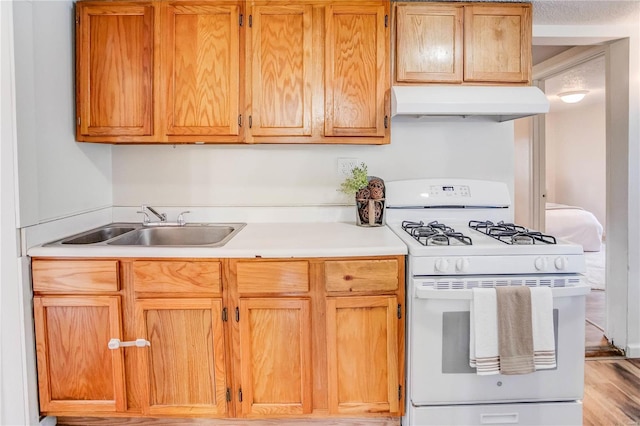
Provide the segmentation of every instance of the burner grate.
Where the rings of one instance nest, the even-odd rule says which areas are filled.
[[[496,224],[490,221],[475,221],[473,220],[469,222],[469,227],[475,230],[483,233],[504,243],[514,245],[550,244],[556,244],[555,237],[536,231],[530,230],[522,226],[511,223],[506,223],[501,221]]]
[[[467,245],[472,245],[472,239],[448,226],[437,221],[432,221],[425,225],[422,221],[418,222],[407,221],[403,221],[401,227],[417,241],[424,246],[437,246],[450,245],[457,242]]]

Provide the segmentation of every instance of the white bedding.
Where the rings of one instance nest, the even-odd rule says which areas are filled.
[[[591,251],[596,252],[601,250],[603,229],[602,225],[592,213],[579,207],[552,203],[547,203],[545,220],[546,222],[546,233],[563,240],[582,245],[584,251]]]

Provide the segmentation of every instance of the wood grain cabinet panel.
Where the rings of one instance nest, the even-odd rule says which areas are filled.
[[[359,136],[384,138],[387,134],[387,100],[390,83],[389,78],[389,34],[385,22],[388,18],[388,3],[376,5],[367,4],[351,5],[330,4],[326,5],[325,22],[325,136]]]
[[[398,335],[397,300],[396,296],[369,296],[365,297],[349,297],[327,298],[327,336],[329,395],[329,408],[331,414],[381,413],[399,414]]]
[[[530,4],[507,5],[502,4],[498,6],[476,5],[465,6],[464,30],[465,44],[464,77],[465,81],[480,81],[509,82],[520,83],[529,82],[531,77],[531,45],[532,41],[531,8]]]
[[[34,310],[39,391],[41,411],[45,413],[66,412],[84,413],[88,415],[96,411],[103,412],[125,411],[125,394],[123,356],[122,350],[108,350],[108,343],[111,338],[121,338],[120,296],[71,297],[65,296],[35,296],[34,301]]]
[[[259,5],[252,8],[250,16],[251,24],[249,28],[250,75],[251,104],[250,121],[252,136],[311,136],[313,78],[312,48],[312,5],[292,4],[290,5]]]
[[[218,1],[214,3],[178,2],[161,6],[163,19],[161,23],[162,36],[161,65],[166,89],[163,93],[166,97],[165,131],[170,140],[185,140],[174,136],[198,136],[195,140],[215,142],[220,141],[227,142],[238,141],[239,130],[240,68],[240,31],[239,22],[240,8],[238,2],[228,1]]]
[[[312,411],[311,333],[310,299],[257,298],[240,299],[239,329],[240,333],[241,391],[241,415],[247,417],[256,417],[270,415],[308,414]]]
[[[77,112],[78,116],[76,132],[78,140],[91,140],[90,137],[117,136],[124,140],[153,135],[153,11],[151,3],[142,2],[134,3],[116,2],[112,3],[78,3],[76,7],[77,61],[76,68]]]
[[[254,293],[282,293],[305,292],[309,292],[309,263],[306,261],[269,261],[243,262],[241,261],[236,264],[237,274],[237,286],[239,294]]]
[[[426,81],[456,83],[461,83],[463,78],[463,23],[464,9],[463,5],[413,4],[397,4],[396,15],[396,82],[422,82]]]
[[[325,276],[326,290],[329,292],[362,292],[385,291],[395,291],[398,287],[398,262],[394,259],[387,259],[383,260],[349,260],[333,261],[329,260],[325,262]]]
[[[143,410],[146,415],[171,415],[221,417],[227,415],[224,339],[222,320],[222,301],[218,299],[150,299],[136,301],[136,312],[138,335],[150,342],[150,346],[143,349],[143,374],[145,378]]]
[[[33,288],[35,292],[81,293],[86,292],[114,292],[119,290],[119,269],[117,260],[34,260],[32,262],[32,274]]]
[[[133,266],[133,280],[134,288],[137,293],[195,293],[201,295],[215,295],[221,293],[221,265],[219,261],[151,261],[134,261]]]

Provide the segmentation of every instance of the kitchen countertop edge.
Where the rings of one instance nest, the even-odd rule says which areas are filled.
[[[248,223],[241,231],[222,247],[140,247],[105,245],[50,246],[40,245],[28,249],[27,254],[31,257],[110,258],[287,258],[310,257],[342,257],[406,255],[408,251],[406,245],[386,226],[373,228],[357,226],[353,223],[335,222],[331,223]]]

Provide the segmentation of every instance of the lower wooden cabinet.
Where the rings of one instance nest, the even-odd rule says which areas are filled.
[[[239,351],[241,370],[241,415],[251,417],[257,417],[265,415],[276,415],[307,414],[312,412],[311,344],[310,299],[298,298],[248,298],[239,300],[239,326],[240,344]]]
[[[136,324],[138,328],[138,335],[149,342],[150,346],[144,349],[142,358],[144,382],[143,397],[143,410],[146,415],[171,415],[186,414],[213,417],[223,417],[227,415],[227,392],[223,326],[222,321],[222,299],[207,299],[153,299],[136,301]]]
[[[105,417],[237,418],[326,417],[401,417],[403,404],[400,388],[404,373],[404,320],[398,316],[404,302],[404,256],[384,256],[372,258],[244,259],[149,259],[73,260],[33,259],[34,310],[41,413],[47,415]],[[109,264],[110,286],[91,285],[104,271]]]
[[[400,381],[398,370],[398,301],[395,296],[342,297],[327,298],[327,333],[329,409],[332,414],[378,413],[399,414],[399,389]]]
[[[113,338],[121,338],[121,305],[119,296],[84,296],[79,297],[59,296],[34,296],[34,311],[40,404],[42,412],[61,411],[89,414],[96,412],[110,412],[123,411],[125,407],[125,384],[122,352],[108,349],[108,341]]]

